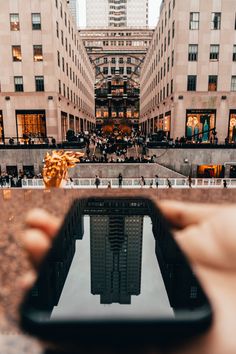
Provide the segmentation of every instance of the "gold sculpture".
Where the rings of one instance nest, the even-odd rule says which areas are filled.
[[[76,163],[80,162],[80,158],[84,156],[84,153],[70,151],[56,150],[51,152],[52,154],[47,153],[44,159],[43,178],[46,189],[47,188],[55,187],[58,188],[62,186],[62,182],[67,180],[68,176],[68,169],[75,167]]]

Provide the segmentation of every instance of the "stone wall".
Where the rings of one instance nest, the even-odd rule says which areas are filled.
[[[192,177],[196,176],[197,170],[197,166],[205,164],[223,165],[228,162],[232,162],[236,163],[236,149],[154,149],[150,149],[148,153],[150,155],[157,155],[156,164],[82,164],[71,171],[72,176],[87,177],[93,178],[97,173],[101,177],[116,177],[120,172],[125,177],[135,177],[143,175],[145,177],[152,177],[157,174],[161,177],[180,177],[184,175],[188,176],[192,170]],[[48,150],[46,149],[0,149],[0,161],[1,171],[5,171],[7,166],[18,166],[18,171],[23,169],[23,166],[34,166],[35,173],[39,173],[42,169],[44,156]]]
[[[236,149],[178,149],[149,149],[148,155],[157,155],[156,162],[162,165],[174,170],[187,176],[191,173],[193,177],[197,177],[197,167],[200,165],[224,165],[225,163],[234,162],[236,165]],[[226,178],[229,171],[226,165]]]

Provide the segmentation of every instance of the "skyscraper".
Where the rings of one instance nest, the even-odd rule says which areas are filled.
[[[87,0],[86,4],[87,18],[87,28],[102,27],[148,27],[148,0]]]
[[[73,18],[74,18],[75,22],[77,25],[78,27],[78,7],[77,0],[69,0],[69,8]]]
[[[133,215],[134,216],[113,215],[94,215],[90,217],[91,243],[91,290],[92,294],[99,294],[101,297],[101,304],[109,304],[114,303],[127,304],[131,304],[131,295],[140,295],[141,279],[142,236],[143,232],[143,216]]]

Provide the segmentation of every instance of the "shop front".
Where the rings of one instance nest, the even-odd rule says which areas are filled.
[[[43,143],[45,140],[47,136],[46,129],[46,117],[45,110],[17,110],[16,113],[17,141],[24,142],[29,139],[37,143]]]
[[[224,178],[225,171],[225,167],[221,165],[199,165],[197,171],[197,177],[200,178]]]
[[[4,143],[4,131],[3,122],[3,118],[2,111],[0,111],[0,143]]]
[[[68,118],[67,113],[61,111],[61,127],[62,141],[65,141],[66,139],[66,135],[68,128]]]
[[[216,110],[203,110],[199,109],[197,110],[187,110],[186,115],[186,136],[187,140],[191,141],[208,143],[209,142],[214,141],[214,135],[216,124]]]
[[[154,132],[156,129],[157,133],[158,131],[162,131],[165,132],[166,137],[169,138],[170,138],[171,124],[171,112],[166,112],[164,116],[164,114],[159,115],[159,117],[154,120],[155,123],[154,128]]]
[[[229,134],[228,132],[229,142],[232,143],[236,143],[236,110],[230,110],[229,125]]]

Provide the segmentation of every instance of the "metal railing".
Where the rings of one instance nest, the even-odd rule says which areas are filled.
[[[191,188],[224,188],[224,182],[225,180],[228,188],[236,188],[236,179],[224,178],[226,179],[214,178],[209,179],[195,178],[197,179],[192,178]],[[190,188],[188,178],[169,178],[167,181],[167,178],[158,178],[158,188],[169,188],[168,181],[169,180],[172,188],[183,189]],[[87,178],[74,178],[72,182],[68,180],[63,187],[66,188],[83,189],[87,189],[96,188],[95,179]],[[157,188],[154,179],[150,178],[145,179],[146,185],[142,186],[139,178],[124,178],[122,182],[122,188],[150,188],[151,185],[153,188]],[[22,188],[44,189],[44,184],[42,179],[22,179]],[[118,178],[101,178],[99,188],[107,188],[110,181],[111,188],[119,188],[119,183]]]

